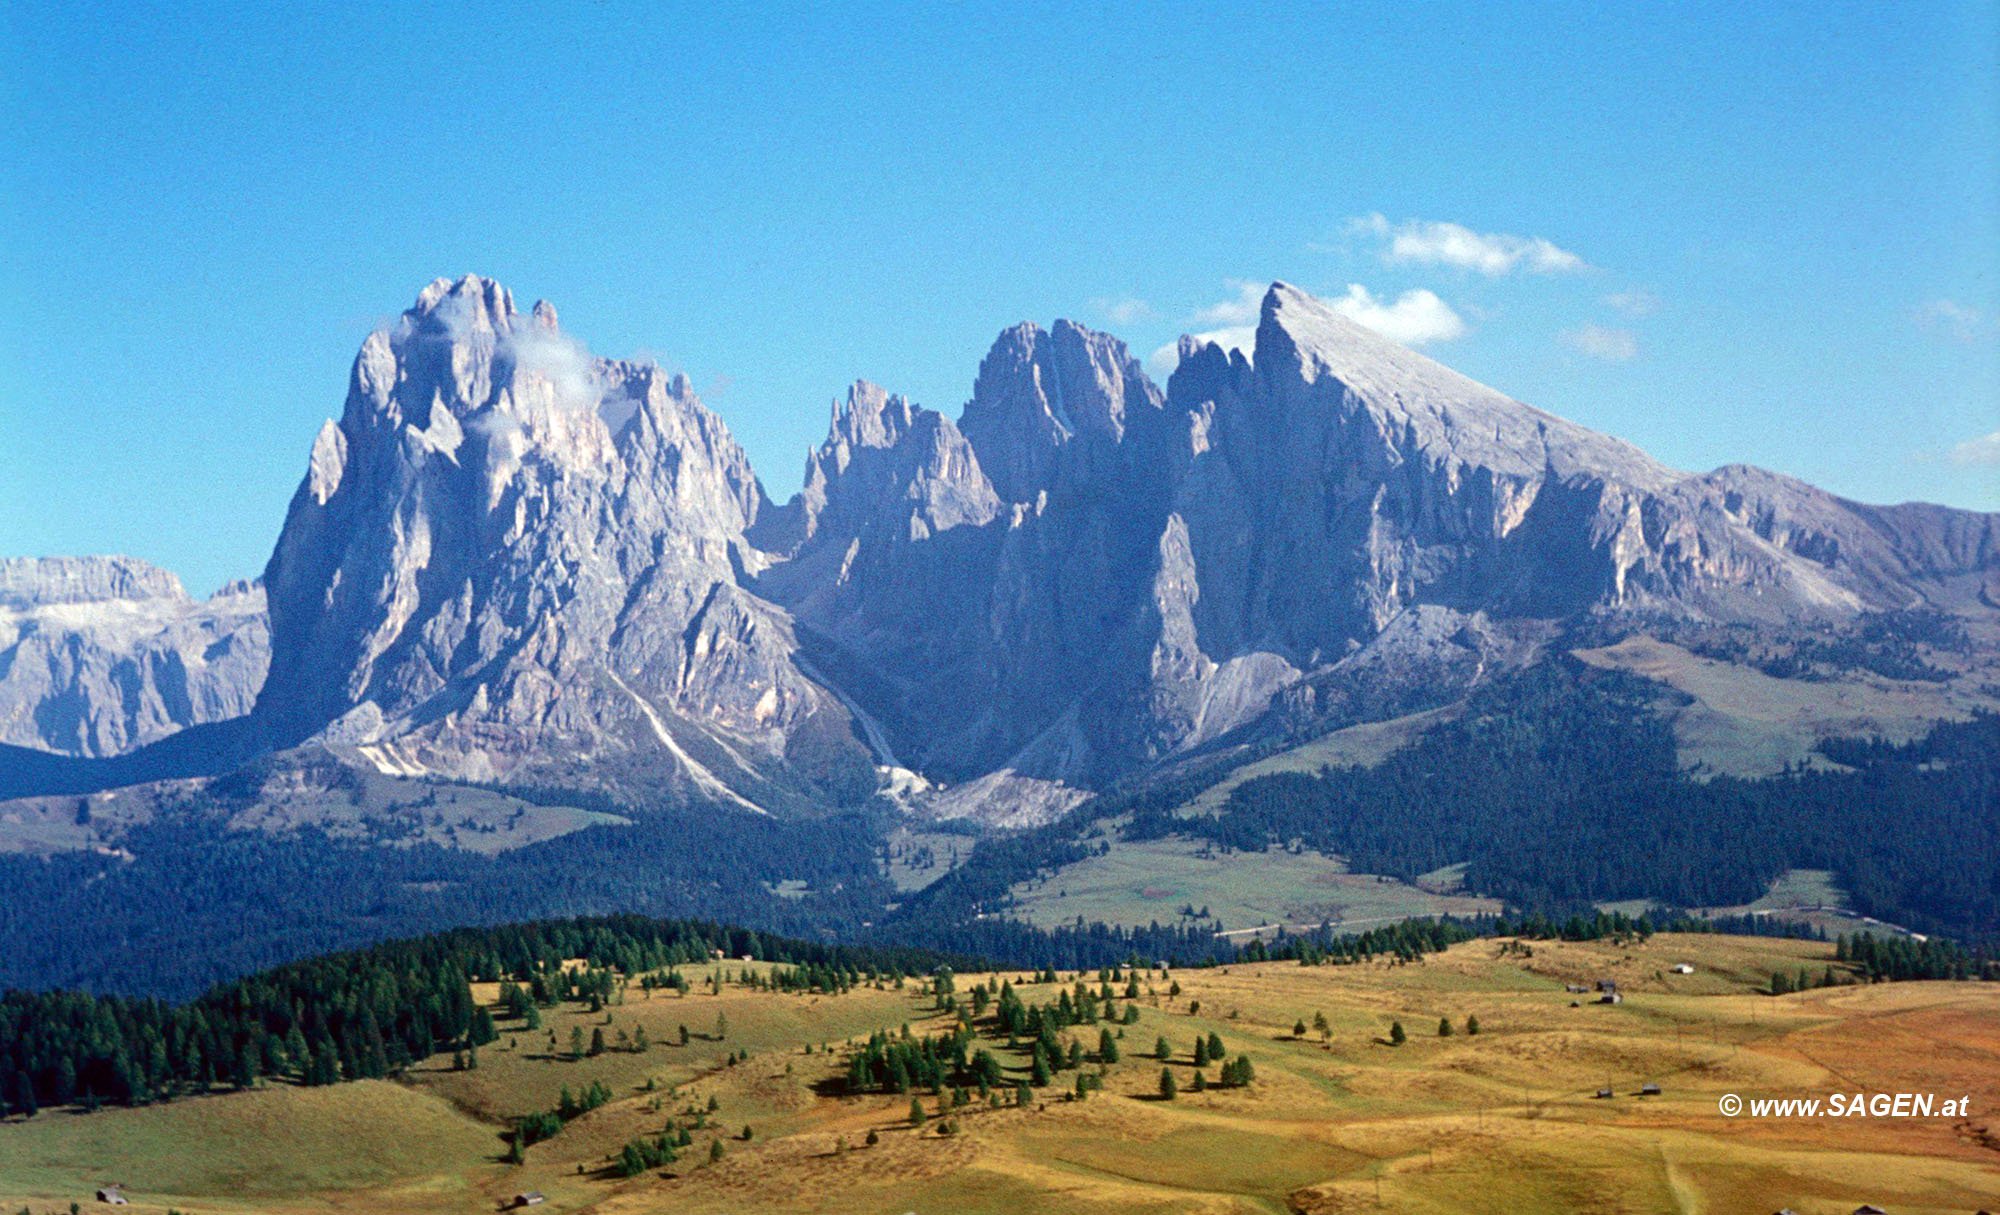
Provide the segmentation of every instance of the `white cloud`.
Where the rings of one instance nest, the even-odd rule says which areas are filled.
[[[1623,315],[1634,318],[1642,318],[1653,314],[1659,309],[1661,302],[1657,296],[1650,292],[1636,289],[1609,294],[1603,297],[1603,302]]]
[[[1130,324],[1148,319],[1155,315],[1152,307],[1145,300],[1127,296],[1123,297],[1101,297],[1092,301],[1093,308],[1113,322],[1119,324]]]
[[[1444,301],[1428,289],[1414,289],[1403,292],[1391,303],[1376,298],[1362,284],[1350,284],[1345,295],[1331,302],[1331,307],[1350,319],[1398,343],[1415,346],[1460,338],[1467,330],[1464,320]]]
[[[518,325],[503,344],[514,360],[517,375],[545,380],[550,385],[552,402],[559,408],[581,411],[597,409],[602,401],[604,387],[598,382],[595,358],[581,342],[558,330],[545,329],[536,324]]]
[[[1603,327],[1587,323],[1575,329],[1566,331],[1558,336],[1567,346],[1591,357],[1612,362],[1629,361],[1638,355],[1637,337],[1629,330]]]
[[[1468,331],[1463,318],[1436,294],[1426,289],[1405,290],[1392,301],[1378,298],[1362,284],[1349,284],[1345,295],[1325,301],[1333,310],[1397,343],[1413,346],[1456,339]],[[1196,340],[1252,355],[1265,286],[1252,280],[1225,280],[1235,293],[1232,297],[1196,311],[1191,322],[1212,327],[1192,334]],[[1169,375],[1178,364],[1178,343],[1169,343],[1154,350],[1147,360],[1148,369],[1158,376]]]
[[[2000,332],[2000,322],[1979,308],[1946,298],[1939,298],[1925,303],[1916,310],[1915,317],[1919,326],[1928,331],[1941,334],[1957,342],[1972,343]]]
[[[1370,237],[1380,244],[1380,255],[1385,264],[1444,265],[1473,270],[1489,276],[1502,276],[1519,269],[1542,274],[1577,272],[1591,268],[1580,256],[1542,237],[1526,237],[1502,233],[1480,233],[1454,222],[1409,220],[1393,224],[1380,212],[1350,220],[1345,227],[1350,236]]]
[[[1958,443],[1950,451],[1947,458],[1951,463],[1962,466],[1995,467],[2000,465],[2000,430]]]

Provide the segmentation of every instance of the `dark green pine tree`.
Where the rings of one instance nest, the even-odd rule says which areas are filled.
[[[288,1030],[284,1038],[283,1051],[286,1063],[293,1076],[303,1083],[312,1062],[312,1055],[305,1038],[298,1024],[294,1022]]]

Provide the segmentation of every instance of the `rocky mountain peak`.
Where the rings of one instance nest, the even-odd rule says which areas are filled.
[[[1659,464],[1636,447],[1512,399],[1357,323],[1330,305],[1287,283],[1275,282],[1264,296],[1252,363],[1261,401],[1281,411],[1273,425],[1301,424],[1313,429],[1315,421],[1360,415],[1406,454],[1466,464],[1524,478],[1592,471],[1647,489],[1660,489],[1686,476]]]
[[[906,398],[865,380],[856,380],[849,388],[844,401],[837,400],[833,405],[827,442],[829,446],[886,448],[893,446],[912,425],[916,412]]]
[[[438,324],[457,333],[498,332],[511,327],[517,315],[510,290],[495,281],[475,274],[467,274],[456,280],[439,277],[424,288],[405,316],[421,320],[436,320]]]
[[[650,363],[595,358],[542,302],[524,319],[502,286],[477,276],[433,282],[399,320],[361,343],[341,420],[322,426],[267,571],[272,668],[250,725],[273,747],[316,737],[393,771],[485,780],[586,782],[653,795],[673,787],[740,810],[866,793],[868,755],[962,785],[950,805],[1000,817],[1069,804],[1085,789],[1253,731],[1306,731],[1351,706],[1432,703],[1558,622],[1584,618],[1792,624],[1915,605],[1989,614],[2000,591],[2000,516],[1919,505],[1867,507],[1755,468],[1680,474],[1620,441],[1523,404],[1379,336],[1308,293],[1278,282],[1264,296],[1253,356],[1189,338],[1163,395],[1119,340],[1067,321],[1005,329],[985,356],[960,424],[864,380],[847,388],[790,504],[773,511],[740,446],[685,380]],[[12,658],[0,634],[0,691],[41,670],[9,722],[59,720],[39,745],[96,754],[183,719],[152,708],[91,715],[124,674],[113,662],[69,663],[81,630],[134,616],[122,595],[184,601],[169,575],[109,558],[72,568],[0,564],[0,626],[19,625]],[[247,617],[253,588],[211,600],[213,619]],[[98,650],[137,653],[129,629]],[[159,661],[194,668],[179,641]],[[223,638],[222,623],[174,636]]]
[[[738,785],[780,765],[789,728],[820,710],[823,695],[791,667],[789,627],[781,614],[736,586],[762,558],[745,536],[767,504],[745,455],[720,419],[698,401],[688,380],[649,363],[599,359],[560,328],[552,305],[521,318],[504,286],[476,276],[432,283],[396,325],[364,341],[343,420],[322,430],[268,568],[273,671],[255,712],[265,736],[282,746],[317,735],[391,770],[483,779],[526,777],[586,750],[604,759],[592,782],[655,791],[673,785],[748,804],[698,753],[714,748],[732,757]]]
[[[178,578],[172,573],[135,558],[113,555],[105,556],[0,559],[0,608],[28,609],[61,604],[81,604],[126,601],[138,602],[158,600],[182,603],[189,599]]]
[[[797,513],[787,551],[828,531],[850,540],[873,528],[903,531],[954,526],[970,518],[989,519],[997,509],[997,500],[965,436],[946,418],[866,380],[856,380],[843,400],[833,402],[827,438],[808,456],[802,492],[787,509]]]
[[[1142,410],[1157,415],[1165,399],[1121,340],[1060,319],[1049,332],[1028,321],[1002,331],[981,364],[971,400],[966,405],[958,426],[975,448],[996,490],[1008,501],[1027,502],[1039,491],[1094,478],[1125,437],[1132,411]]]

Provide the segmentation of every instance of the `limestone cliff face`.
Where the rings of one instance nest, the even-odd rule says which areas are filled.
[[[1865,507],[1756,468],[1681,473],[1616,440],[1519,403],[1370,332],[1292,286],[1269,289],[1251,356],[1188,340],[1163,392],[1116,339],[1065,321],[1001,332],[958,422],[862,381],[837,404],[796,497],[773,508],[724,423],[656,366],[593,358],[543,303],[524,316],[495,282],[438,280],[356,357],[343,416],[321,428],[262,584],[269,603],[269,669],[242,744],[270,749],[316,739],[390,771],[682,797],[739,810],[803,810],[869,794],[879,764],[950,784],[933,806],[1015,824],[1050,815],[1105,783],[1252,731],[1293,730],[1450,699],[1497,664],[1526,661],[1557,623],[1604,616],[1760,624],[1843,619],[1865,610],[1927,606],[1992,615],[2000,584],[2000,516],[1918,505]],[[133,564],[14,565],[0,571],[0,740],[94,756],[242,711],[263,670],[263,632],[254,587],[191,606],[168,575]]]
[[[247,712],[262,683],[269,654],[263,589],[253,583],[233,582],[206,601],[191,600],[173,574],[126,556],[0,560],[0,743],[83,757],[116,756],[190,726],[233,718]]]
[[[1396,703],[1400,683],[1446,694],[1516,648],[1514,624],[1603,613],[1771,623],[1920,605],[1971,609],[2000,564],[1997,517],[1924,506],[1864,507],[1762,471],[1732,467],[1701,477],[1666,468],[1632,446],[1514,401],[1368,331],[1297,289],[1277,283],[1266,296],[1252,358],[1188,340],[1167,391],[1161,394],[1116,340],[1069,323],[1006,329],[985,359],[959,425],[900,403],[850,405],[810,468],[800,508],[818,520],[791,558],[759,586],[870,678],[849,688],[911,762],[954,780],[1001,772],[1071,787],[1089,785],[1187,751],[1273,714],[1325,712],[1331,703]],[[940,499],[979,504],[944,517],[912,506]],[[859,498],[885,516],[832,507]],[[857,428],[854,418],[884,411],[891,421]]]
[[[563,333],[546,303],[523,317],[503,287],[470,277],[431,284],[394,328],[370,335],[356,361],[343,418],[322,429],[266,574],[272,617],[272,673],[255,713],[276,744],[317,736],[353,748],[386,769],[477,779],[686,791],[745,808],[800,786],[786,774],[787,742],[816,715],[845,712],[791,663],[795,643],[786,615],[738,587],[738,573],[760,558],[743,538],[767,503],[739,446],[682,380],[650,366],[596,360]]]

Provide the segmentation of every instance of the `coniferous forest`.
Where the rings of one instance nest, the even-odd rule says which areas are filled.
[[[2000,937],[2000,716],[1942,724],[1908,745],[1842,740],[1822,745],[1824,756],[1849,770],[1797,770],[1771,779],[1704,778],[1679,769],[1671,726],[1653,707],[1662,689],[1635,678],[1571,662],[1545,664],[1476,694],[1460,719],[1438,726],[1374,767],[1263,777],[1236,788],[1221,815],[1178,819],[1165,806],[1139,810],[1125,829],[1126,839],[1184,834],[1240,850],[1291,844],[1344,855],[1354,870],[1409,878],[1465,861],[1467,887],[1531,910],[1572,909],[1598,901],[1645,897],[1676,907],[1736,905],[1754,900],[1787,868],[1831,869],[1859,912],[1921,931],[1978,943]]]
[[[0,1003],[0,1099],[15,1113],[53,1105],[143,1104],[222,1087],[248,1088],[262,1077],[286,1077],[307,1086],[390,1076],[435,1053],[483,1046],[496,1037],[490,1011],[473,1004],[469,982],[516,980],[541,993],[602,1000],[605,992],[584,982],[589,976],[635,976],[725,957],[793,964],[805,972],[927,973],[943,966],[975,966],[977,960],[922,950],[836,946],[797,941],[710,923],[621,917],[465,929],[297,962],[223,985],[186,1004],[68,992],[5,994]],[[585,969],[564,971],[563,964],[577,959]]]

